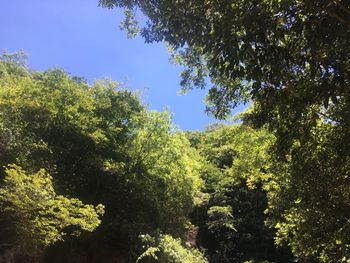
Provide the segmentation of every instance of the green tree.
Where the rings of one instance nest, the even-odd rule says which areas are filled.
[[[236,105],[251,99],[254,103],[253,109],[245,118],[245,122],[256,127],[267,125],[277,138],[271,154],[277,163],[286,168],[276,168],[274,185],[268,188],[294,189],[289,192],[289,198],[275,198],[275,192],[269,194],[270,204],[275,217],[285,218],[289,214],[289,225],[303,226],[303,221],[312,222],[311,218],[328,218],[309,225],[316,229],[310,232],[305,227],[295,227],[285,235],[279,234],[287,239],[296,254],[301,257],[315,256],[324,261],[338,262],[340,258],[348,258],[347,249],[331,248],[334,243],[348,248],[349,242],[344,239],[331,238],[333,241],[318,237],[331,226],[330,233],[346,232],[349,237],[348,223],[350,207],[348,201],[349,148],[350,114],[349,69],[350,7],[348,1],[338,0],[334,1],[248,0],[230,1],[200,0],[178,1],[169,0],[159,1],[99,0],[100,5],[109,8],[119,7],[127,10],[127,26],[137,32],[132,14],[145,16],[147,21],[140,30],[141,34],[147,42],[166,41],[174,51],[174,59],[188,67],[182,74],[182,85],[185,90],[195,87],[204,88],[208,76],[213,84],[208,93],[208,110],[220,118],[225,118]],[[339,193],[337,202],[328,202],[334,206],[335,213],[317,202],[310,202],[307,200],[318,200],[320,195],[325,197],[321,200],[333,200],[334,192],[339,188],[346,192]],[[314,131],[321,129],[330,131],[322,136],[313,136]],[[303,236],[315,242],[312,246],[303,246]],[[310,181],[322,188],[323,194],[309,185]],[[289,213],[295,208],[294,201],[300,204],[299,213]],[[303,192],[308,198],[297,199],[298,192]],[[273,208],[276,202],[281,204],[277,210]],[[336,250],[340,253],[331,252]]]
[[[135,172],[135,176],[144,178],[137,182],[144,195],[143,198],[145,203],[153,206],[154,210],[150,219],[155,224],[163,231],[178,236],[183,233],[184,227],[188,222],[188,217],[193,208],[195,200],[200,191],[202,184],[200,177],[201,163],[202,159],[196,150],[192,149],[185,135],[174,127],[168,112],[161,113],[153,111],[148,114],[142,121],[143,123],[135,139],[130,147],[132,159],[131,167]]]
[[[269,171],[271,165],[268,153],[269,146],[273,143],[274,138],[271,134],[264,130],[257,131],[248,126],[240,124],[231,126],[217,125],[211,126],[205,131],[201,133],[189,133],[189,137],[194,145],[205,159],[208,165],[203,168],[202,176],[206,183],[205,192],[209,195],[207,201],[197,207],[193,215],[194,222],[199,225],[199,243],[206,248],[210,262],[243,262],[247,261],[260,262],[268,260],[272,262],[287,262],[293,259],[287,249],[276,249],[274,245],[275,228],[270,229],[265,226],[266,216],[264,212],[267,208],[267,195],[262,186],[268,182],[271,175]]]
[[[300,139],[295,141],[288,157],[288,162],[276,159],[272,168],[274,175],[269,183],[265,185],[269,198],[269,225],[277,228],[276,244],[289,244],[294,254],[302,258],[318,257],[321,262],[345,262],[350,259],[349,220],[349,201],[350,185],[348,181],[350,166],[348,151],[350,146],[348,137],[349,133],[346,129],[320,120],[317,125]]]
[[[40,170],[34,174],[29,174],[19,167],[15,165],[11,165],[5,171],[6,174],[1,184],[0,191],[0,198],[1,226],[7,230],[3,231],[0,239],[3,246],[6,245],[7,249],[14,249],[21,256],[29,258],[40,256],[44,249],[50,245],[64,238],[67,234],[78,235],[83,230],[92,232],[101,222],[98,215],[103,215],[104,205],[99,205],[95,207],[91,205],[84,205],[79,199],[73,198],[68,198],[61,195],[57,195],[53,187],[52,178],[45,170]]]
[[[322,102],[328,105],[331,97],[334,103],[339,100],[338,96],[345,96],[349,79],[348,68],[349,55],[347,42],[350,31],[350,23],[347,18],[350,11],[349,3],[342,1],[305,1],[275,0],[253,1],[241,0],[233,2],[207,0],[175,1],[171,0],[161,1],[100,0],[98,4],[108,8],[120,7],[127,10],[126,23],[131,29],[138,25],[132,14],[145,16],[147,20],[143,25],[140,31],[146,42],[165,41],[178,51],[183,62],[190,67],[183,73],[185,88],[195,85],[201,87],[206,76],[210,76],[214,84],[209,94],[210,105],[215,115],[224,116],[235,105],[244,99],[247,90],[255,100],[263,104],[265,120],[274,108],[285,105],[296,118],[311,104]]]
[[[55,257],[59,262],[70,260],[79,261],[87,251],[100,260],[109,260],[116,256],[109,252],[112,247],[121,253],[123,258],[129,262],[136,259],[140,242],[138,236],[142,233],[152,233],[159,230],[173,235],[177,238],[182,236],[188,224],[188,218],[203,181],[199,178],[201,158],[182,133],[173,126],[170,114],[149,111],[142,105],[136,93],[128,91],[117,83],[107,79],[95,82],[91,86],[81,78],[71,76],[59,69],[54,69],[43,72],[34,71],[27,68],[22,56],[16,55],[4,54],[0,64],[0,166],[16,163],[32,174],[43,168],[52,176],[56,191],[61,194],[77,197],[84,202],[96,205],[101,203],[105,205],[105,214],[99,228],[92,235],[84,234],[77,239],[56,243],[50,250],[46,259],[51,262]]]
[[[208,262],[201,252],[196,249],[187,247],[183,245],[180,239],[175,239],[169,235],[162,235],[162,234],[155,237],[145,235],[141,237],[144,243],[144,248],[146,249],[138,258],[136,262],[149,262],[172,263],[206,263]]]

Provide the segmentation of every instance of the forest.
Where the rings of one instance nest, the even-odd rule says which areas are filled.
[[[180,85],[183,93],[196,89],[207,89],[206,112],[219,120],[230,121],[213,123],[201,131],[180,130],[173,122],[171,110],[158,111],[149,109],[142,101],[138,92],[110,78],[103,78],[90,83],[82,76],[75,76],[58,67],[39,71],[28,66],[28,59],[24,51],[12,53],[4,51],[0,56],[0,263],[68,263],[131,262],[190,263],[305,263],[350,263],[350,1],[342,0],[98,0],[100,8],[123,10],[124,18],[120,26],[129,38],[142,37],[146,43],[167,43],[172,61],[183,68]],[[244,111],[232,117],[233,109],[243,103],[250,106]]]

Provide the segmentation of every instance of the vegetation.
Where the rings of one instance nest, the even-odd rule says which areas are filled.
[[[21,246],[22,239],[44,252],[39,255],[52,263],[53,258],[59,262],[70,260],[81,262],[88,260],[106,260],[110,258],[133,262],[139,254],[139,234],[160,231],[181,238],[189,224],[188,216],[191,212],[202,183],[200,177],[201,157],[190,145],[184,134],[179,131],[172,125],[169,113],[150,112],[141,104],[136,94],[119,87],[117,83],[107,80],[99,81],[89,86],[83,79],[70,76],[60,69],[55,69],[44,72],[36,72],[26,68],[21,54],[4,54],[0,64],[0,114],[1,149],[0,162],[3,167],[14,164],[0,173],[8,175],[2,180],[1,201],[2,218],[5,224],[14,229],[19,240],[6,246],[5,251],[17,244]],[[54,242],[63,239],[65,231],[76,233],[76,228],[91,231],[99,225],[98,229],[91,234],[84,232],[80,238],[69,238],[67,242]],[[109,254],[110,247],[119,247],[118,254]],[[104,216],[99,219],[96,214],[104,205]],[[95,206],[85,206],[80,202],[89,203]],[[5,232],[1,232],[1,237],[6,237]],[[44,245],[51,247],[43,251]],[[9,213],[9,219],[4,215]]]
[[[152,260],[147,262],[182,263],[207,263],[207,260],[203,256],[201,252],[195,249],[186,248],[181,244],[181,240],[175,239],[169,235],[161,235],[156,238],[146,235],[141,237],[145,245],[146,251],[141,254],[138,258],[136,262],[145,262],[148,260]]]
[[[11,237],[15,239],[11,245],[27,256],[39,254],[46,247],[64,238],[68,231],[75,235],[79,234],[80,230],[93,231],[101,222],[98,217],[98,214],[103,214],[103,206],[99,205],[95,208],[90,205],[83,205],[81,201],[77,199],[64,197],[56,194],[53,188],[52,181],[52,177],[42,170],[33,175],[28,175],[19,166],[11,165],[5,170],[6,176],[3,181],[3,185],[0,191],[0,206],[3,213],[3,219],[9,224],[5,236],[8,242]]]
[[[203,176],[207,182],[205,191],[208,195],[208,199],[197,208],[192,216],[199,227],[199,243],[206,248],[210,262],[290,262],[293,258],[287,248],[275,248],[274,243],[274,236],[276,231],[273,225],[270,230],[264,223],[267,217],[264,212],[267,208],[267,194],[263,186],[269,184],[271,176],[268,150],[275,138],[265,130],[256,131],[245,125],[232,125],[230,126],[215,126],[202,133],[192,132],[188,135],[194,147],[198,149],[201,154],[206,157],[207,167],[203,171]]]
[[[274,176],[262,185],[268,196],[268,225],[278,228],[276,244],[286,243],[291,247],[293,254],[305,260],[317,259],[323,262],[339,262],[349,258],[349,243],[347,239],[349,226],[349,145],[350,118],[349,67],[349,47],[350,29],[349,24],[350,4],[346,1],[292,1],[286,0],[240,1],[156,1],[99,0],[100,5],[109,8],[124,8],[126,15],[123,25],[131,37],[140,31],[146,42],[166,41],[173,50],[174,60],[187,67],[183,73],[181,84],[185,90],[206,87],[206,78],[210,77],[212,83],[208,95],[208,111],[220,118],[225,118],[237,104],[251,100],[254,106],[243,118],[244,123],[254,128],[266,128],[277,138],[270,149],[271,165],[269,172]],[[137,15],[147,20],[140,28]]]
[[[182,132],[172,124],[170,112],[151,111],[142,104],[136,93],[109,79],[100,80],[90,84],[81,77],[72,76],[57,68],[41,72],[28,69],[24,53],[3,53],[0,58],[0,262],[199,262],[350,262],[350,59],[349,54],[350,24],[349,20],[350,6],[346,1],[297,1],[283,0],[239,1],[159,0],[99,0],[103,7],[125,9],[125,19],[121,24],[131,38],[139,33],[149,42],[165,41],[169,44],[174,61],[185,66],[181,83],[184,91],[210,86],[207,101],[208,111],[219,118],[228,118],[235,105],[250,101],[250,108],[235,119],[240,122],[229,125],[213,124],[204,131]],[[140,27],[137,20],[140,15],[148,20]]]

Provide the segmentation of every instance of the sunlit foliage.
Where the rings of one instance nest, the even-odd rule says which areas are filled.
[[[91,250],[92,255],[115,245],[127,260],[132,261],[136,259],[140,242],[138,236],[142,233],[152,233],[159,230],[180,238],[189,224],[188,216],[192,210],[203,182],[200,178],[201,158],[197,152],[191,148],[187,138],[171,124],[171,117],[167,112],[161,113],[149,111],[141,103],[136,93],[130,91],[113,81],[106,79],[98,81],[91,85],[81,78],[71,76],[60,69],[53,69],[43,72],[39,72],[28,69],[22,54],[11,54],[5,53],[0,62],[0,165],[5,166],[14,163],[20,166],[29,174],[33,174],[42,169],[52,176],[57,193],[78,198],[84,202],[95,205],[102,204],[106,207],[100,227],[93,234],[70,240],[70,246],[77,250],[69,249],[70,253],[60,253],[59,261],[78,260],[90,245],[96,244],[96,250]],[[49,251],[65,251],[67,243],[59,242]]]
[[[201,252],[196,249],[187,247],[183,245],[180,239],[175,239],[169,235],[161,235],[154,237],[147,235],[141,237],[143,241],[145,250],[142,254],[138,257],[137,262],[149,262],[172,263],[206,263],[208,262]]]
[[[349,259],[349,199],[349,171],[350,153],[349,149],[350,119],[350,76],[349,72],[350,6],[348,1],[341,0],[331,1],[318,0],[313,1],[269,0],[257,1],[243,0],[233,1],[171,0],[159,1],[99,0],[100,5],[109,8],[123,8],[140,19],[129,19],[131,28],[135,29],[137,20],[146,19],[146,23],[140,23],[140,33],[146,42],[166,42],[172,47],[174,60],[186,67],[182,75],[181,85],[185,90],[206,87],[208,76],[211,81],[208,94],[208,111],[220,118],[226,118],[233,108],[240,103],[250,100],[254,103],[252,110],[244,117],[244,123],[252,127],[269,129],[277,139],[270,150],[272,179],[263,186],[268,193],[269,213],[272,226],[279,229],[276,239],[277,244],[284,242],[292,248],[294,254],[304,260],[318,260],[324,262],[337,262]]]
[[[93,232],[101,222],[99,215],[103,215],[104,205],[99,205],[95,207],[91,205],[84,205],[79,199],[73,198],[68,198],[61,195],[57,195],[53,187],[52,181],[52,177],[43,170],[41,170],[34,174],[28,174],[19,167],[15,165],[11,165],[5,171],[6,174],[0,188],[0,201],[1,225],[7,230],[1,234],[6,234],[6,238],[2,236],[1,240],[7,243],[7,246],[14,247],[22,254],[29,258],[38,255],[48,246],[64,238],[66,234],[79,235],[82,230]]]
[[[263,185],[269,182],[271,177],[270,170],[270,163],[268,151],[274,140],[273,136],[265,130],[257,131],[246,125],[237,124],[228,126],[220,125],[212,125],[206,131],[187,133],[190,140],[207,162],[207,166],[204,167],[202,175],[206,183],[205,191],[209,196],[207,201],[197,207],[193,215],[194,220],[199,226],[199,243],[206,248],[210,262],[242,262],[251,260],[255,262],[288,262],[293,259],[287,249],[276,249],[274,245],[274,228],[270,229],[265,226],[266,216],[264,212],[267,208],[267,198],[266,193],[263,189]]]

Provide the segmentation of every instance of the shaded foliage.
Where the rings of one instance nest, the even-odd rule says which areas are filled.
[[[268,150],[273,141],[273,137],[267,131],[257,131],[245,125],[234,125],[230,126],[213,126],[205,132],[189,133],[189,137],[192,143],[205,158],[208,166],[202,172],[206,182],[205,190],[209,196],[206,201],[193,212],[193,221],[199,225],[199,244],[207,248],[207,252],[210,262],[243,262],[251,260],[255,262],[290,262],[293,258],[287,249],[276,249],[274,245],[275,228],[270,229],[265,226],[267,203],[267,193],[263,190],[262,186],[270,176],[268,172],[270,168]]]

